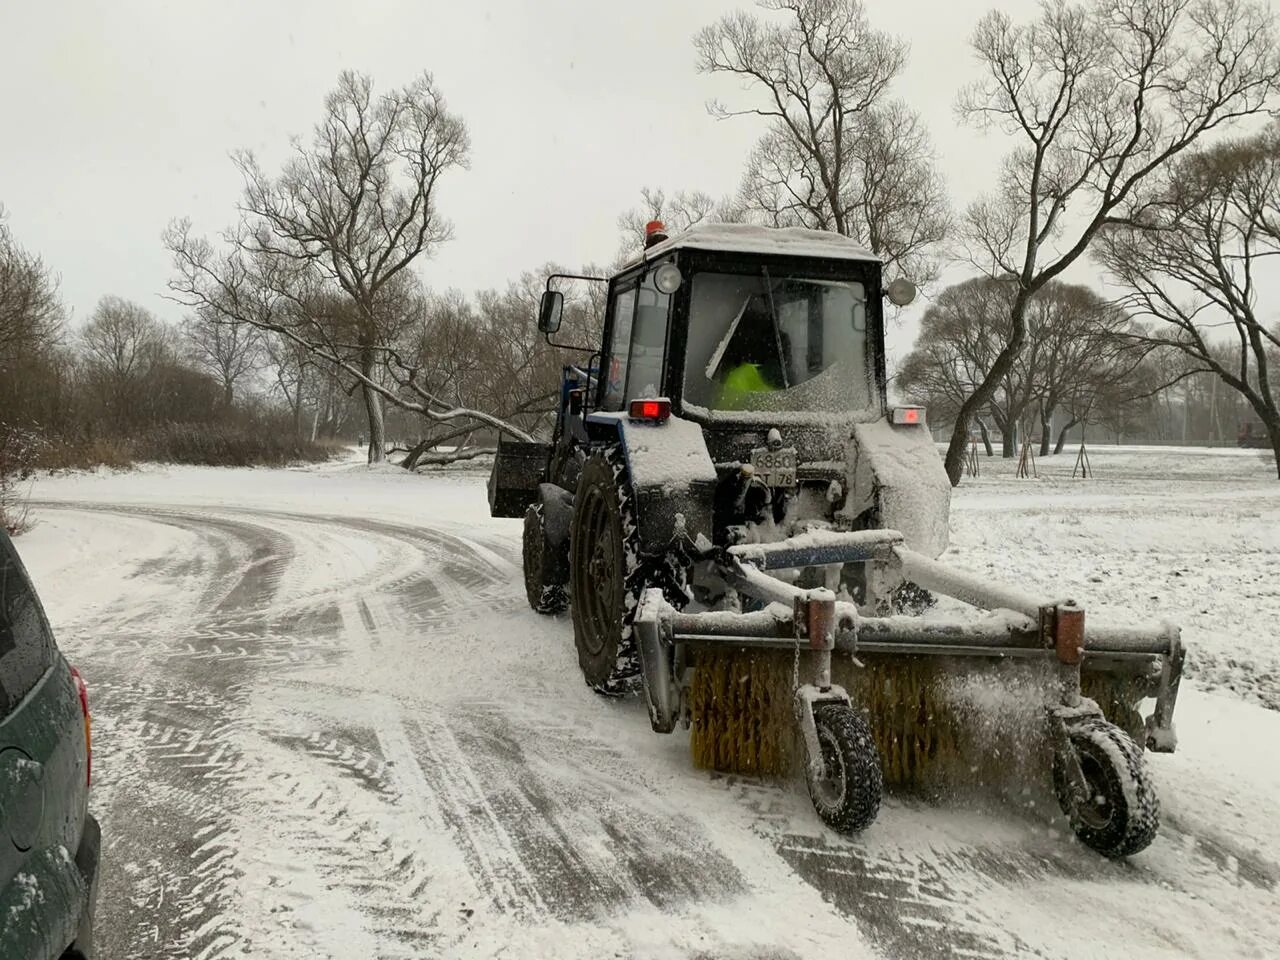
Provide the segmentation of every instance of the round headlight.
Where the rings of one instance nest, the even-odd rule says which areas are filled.
[[[668,262],[659,266],[654,273],[654,284],[658,291],[664,294],[672,294],[680,287],[683,278],[677,266],[673,263]]]
[[[910,304],[915,298],[917,291],[916,286],[909,280],[900,277],[891,282],[884,292],[888,298],[895,306],[904,307]]]

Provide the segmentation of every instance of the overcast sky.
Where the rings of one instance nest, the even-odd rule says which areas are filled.
[[[56,268],[75,321],[81,323],[104,293],[131,298],[175,322],[182,309],[160,298],[171,270],[159,236],[170,218],[189,215],[202,233],[230,224],[242,183],[227,154],[241,146],[256,150],[268,170],[278,169],[292,135],[308,135],[340,70],[351,68],[371,73],[380,86],[400,85],[428,69],[472,135],[472,164],[444,181],[440,206],[455,224],[455,238],[420,268],[422,279],[433,288],[494,286],[549,259],[572,264],[610,259],[618,247],[617,215],[638,201],[641,186],[700,189],[717,196],[733,191],[759,126],[749,118],[716,122],[705,113],[707,98],[744,103],[751,93],[695,72],[691,34],[726,11],[751,4],[708,0],[469,2],[430,0],[235,0],[6,2],[0,8],[0,82],[4,102],[0,155],[0,199],[16,237]],[[981,190],[1005,142],[958,126],[953,115],[955,91],[976,74],[966,38],[992,0],[868,0],[872,22],[909,40],[912,59],[895,91],[926,117],[956,205]],[[895,353],[909,345],[914,322],[909,315],[890,338]],[[1000,5],[1021,19],[1035,12],[1033,0],[1003,0]]]

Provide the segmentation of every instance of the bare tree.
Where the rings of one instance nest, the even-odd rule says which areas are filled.
[[[1272,367],[1280,342],[1280,333],[1259,316],[1259,281],[1280,251],[1280,131],[1274,127],[1249,139],[1224,142],[1188,155],[1165,175],[1159,201],[1149,205],[1140,223],[1115,227],[1105,232],[1098,250],[1100,260],[1127,289],[1126,305],[1158,323],[1136,336],[1144,344],[1175,348],[1189,360],[1181,376],[1210,371],[1245,398],[1267,433],[1280,470],[1280,378]]]
[[[277,334],[264,334],[259,331],[261,338],[261,348],[263,364],[271,378],[274,390],[279,393],[289,410],[294,427],[295,439],[303,440],[307,435],[304,425],[304,409],[309,392],[313,392],[315,361],[310,351],[296,342]],[[318,436],[319,405],[317,403],[310,438],[313,442]]]
[[[1034,399],[1038,411],[1041,433],[1040,456],[1061,453],[1069,431],[1079,424],[1089,422],[1098,394],[1110,383],[1125,384],[1149,351],[1136,349],[1125,334],[1133,325],[1130,316],[1088,287],[1054,281],[1045,285],[1033,300],[1028,319],[1030,340],[1038,349]],[[1067,415],[1054,440],[1053,427],[1059,410]]]
[[[39,257],[28,252],[15,241],[4,221],[4,210],[0,207],[0,371],[11,367],[56,341],[60,334],[65,314],[58,293],[58,280]]]
[[[285,259],[238,244],[220,254],[207,239],[192,236],[188,222],[178,220],[166,232],[166,244],[173,255],[176,274],[169,284],[175,300],[188,306],[213,308],[230,322],[248,324],[277,335],[301,347],[336,377],[377,398],[377,423],[382,423],[381,401],[436,423],[471,420],[524,441],[534,440],[526,431],[484,410],[452,404],[436,394],[422,378],[421,360],[403,350],[404,335],[411,330],[415,306],[420,296],[413,275],[401,272],[383,284],[374,298],[369,313],[378,317],[384,331],[395,331],[389,342],[372,346],[360,340],[365,312],[351,301]],[[385,440],[370,448],[370,458],[385,459]],[[373,368],[366,370],[365,361],[370,354],[376,358]]]
[[[222,386],[224,407],[229,408],[234,404],[236,385],[257,371],[262,361],[262,337],[260,331],[250,325],[228,322],[213,309],[206,307],[186,319],[182,331],[191,360],[200,368],[209,372]]]
[[[1250,0],[1101,0],[1089,7],[1046,1],[1034,23],[1018,26],[1002,11],[992,11],[979,22],[971,42],[987,76],[961,93],[958,106],[962,118],[1013,137],[1018,143],[1006,158],[995,191],[971,206],[963,219],[973,262],[991,274],[1016,276],[1019,292],[1012,305],[1009,337],[989,374],[960,409],[944,462],[954,485],[960,481],[969,422],[986,405],[1022,349],[1027,335],[1026,309],[1032,295],[1082,256],[1101,229],[1142,220],[1150,206],[1153,178],[1205,135],[1264,110],[1280,79],[1272,19],[1265,5]]]
[[[125,383],[167,356],[171,345],[171,334],[150,311],[131,301],[115,296],[104,296],[80,334],[87,357],[116,384]]]
[[[448,171],[466,165],[469,144],[465,124],[450,112],[428,73],[402,88],[375,96],[370,77],[347,71],[325,100],[325,112],[308,147],[296,142],[295,153],[278,178],[267,177],[251,152],[241,152],[235,159],[247,182],[243,203],[247,227],[236,239],[244,251],[306,274],[311,288],[330,288],[345,295],[355,307],[354,366],[359,370],[369,423],[369,462],[384,459],[382,401],[386,394],[376,388],[385,348],[395,338],[379,308],[386,303],[385,288],[419,258],[450,237],[450,226],[439,214],[436,203],[439,181]]]
[[[110,432],[124,432],[128,429],[186,415],[190,410],[211,403],[212,384],[204,376],[177,364],[173,330],[160,322],[151,312],[134,302],[115,296],[103,296],[80,334],[84,387],[96,406],[93,411],[84,411],[87,420],[102,422]]]
[[[918,115],[889,96],[889,87],[906,62],[906,44],[869,26],[861,0],[760,0],[759,7],[782,16],[776,19],[734,12],[702,30],[694,38],[700,71],[737,77],[761,92],[756,105],[735,110],[713,101],[708,109],[719,118],[748,115],[766,118],[768,128],[749,158],[740,193],[742,207],[776,226],[797,225],[840,233],[865,243],[891,267],[921,283],[935,278],[938,266],[928,251],[946,235],[951,220],[943,183],[934,165],[931,141]]]

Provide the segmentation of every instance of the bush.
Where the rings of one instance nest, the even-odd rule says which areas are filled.
[[[133,460],[211,466],[281,466],[297,462],[319,462],[332,458],[334,451],[332,447],[307,441],[300,441],[290,436],[266,430],[260,426],[235,424],[178,424],[174,423],[153,428],[132,442]]]
[[[263,424],[248,422],[215,424],[170,423],[153,427],[130,439],[92,436],[61,437],[43,445],[31,465],[33,469],[52,471],[67,470],[89,470],[101,467],[128,469],[138,462],[152,462],[215,466],[281,466],[298,462],[320,462],[335,456],[336,446],[296,440],[286,433],[278,433]]]
[[[18,486],[31,475],[46,443],[36,431],[0,423],[0,526],[13,536],[27,528],[27,509],[19,493]]]
[[[170,423],[151,428],[139,436],[128,439],[85,435],[47,439],[36,430],[0,423],[0,526],[12,535],[27,529],[27,509],[19,486],[38,471],[89,470],[103,466],[115,469],[129,469],[138,461],[214,466],[282,466],[299,462],[321,462],[333,458],[341,447],[337,444],[294,440],[289,429],[264,421],[246,419],[240,422],[213,424]]]
[[[96,437],[62,438],[46,444],[36,461],[36,468],[50,472],[62,470],[91,470],[101,466],[123,470],[133,466],[133,461],[131,444],[124,440]]]

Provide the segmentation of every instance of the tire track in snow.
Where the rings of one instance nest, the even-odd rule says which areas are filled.
[[[245,943],[234,854],[242,842],[232,827],[232,814],[241,796],[247,760],[238,746],[244,722],[238,711],[247,680],[265,663],[298,660],[289,638],[264,639],[253,625],[224,630],[200,627],[201,621],[247,614],[269,604],[294,553],[284,536],[261,525],[160,509],[108,509],[89,512],[116,512],[188,532],[200,546],[198,554],[184,558],[173,578],[167,556],[141,566],[134,575],[159,576],[176,592],[195,597],[195,606],[157,603],[77,629],[59,631],[61,641],[89,678],[97,726],[94,805],[103,821],[107,849],[102,872],[102,901],[114,908],[100,910],[99,941],[104,955],[172,958],[240,956]]]
[[[907,848],[884,839],[886,812],[896,817],[900,809],[892,800],[865,837],[847,838],[828,832],[796,833],[795,820],[812,821],[814,815],[807,799],[794,784],[726,774],[713,781],[754,814],[757,832],[771,843],[779,858],[815,889],[832,908],[857,921],[868,939],[891,960],[914,960],[919,957],[983,960],[1046,956],[1024,941],[1008,933],[972,903],[975,884],[983,882],[967,864],[956,864],[938,851]]]
[[[281,578],[294,556],[292,542],[286,534],[262,524],[207,512],[160,506],[149,506],[52,502],[41,504],[42,508],[105,512],[141,518],[176,528],[195,535],[206,546],[206,555],[213,558],[212,568],[207,571],[197,564],[196,576],[205,575],[206,584],[200,607],[217,615],[250,609],[259,609],[269,604],[277,589]],[[172,566],[156,560],[143,565],[134,575],[151,576],[158,573],[168,578],[175,574],[190,578],[194,558],[176,558]]]
[[[493,908],[522,920],[546,910],[533,880],[514,848],[510,835],[496,815],[470,769],[470,760],[459,748],[443,712],[407,723],[402,720],[400,706],[387,698],[368,698],[377,718],[374,724],[382,750],[405,802],[435,835],[447,830],[454,840],[448,844],[461,852],[479,895],[489,900]],[[347,637],[357,649],[375,644],[380,633],[396,628],[382,597],[365,596],[353,612],[349,606],[342,607]],[[418,760],[421,751],[426,767]]]
[[[237,899],[238,874],[231,857],[239,842],[230,826],[227,803],[233,804],[245,769],[244,758],[234,745],[236,721],[223,712],[225,698],[154,680],[112,677],[104,665],[92,664],[95,717],[112,717],[109,726],[99,722],[95,747],[95,808],[106,825],[101,896],[98,938],[102,955],[136,958],[216,958],[238,952],[244,941],[239,929]]]

